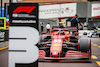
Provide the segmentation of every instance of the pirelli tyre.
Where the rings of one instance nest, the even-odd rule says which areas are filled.
[[[79,51],[84,52],[90,52],[91,50],[91,42],[90,38],[86,37],[81,37],[78,41],[79,45],[78,43],[78,47]]]

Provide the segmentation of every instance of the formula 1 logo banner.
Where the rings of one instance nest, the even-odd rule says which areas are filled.
[[[33,26],[33,23],[35,28],[39,27],[36,25],[38,21],[38,8],[37,4],[27,3],[14,3],[10,4],[10,5],[9,9],[10,8],[9,12],[10,16],[10,21],[11,25],[13,25],[18,26],[16,25],[20,26],[19,25],[21,26],[26,25],[24,26],[29,26],[29,25]]]
[[[9,33],[9,67],[38,67],[38,47],[36,46],[39,40],[38,24],[38,4],[36,3],[11,3],[9,7],[10,22]]]

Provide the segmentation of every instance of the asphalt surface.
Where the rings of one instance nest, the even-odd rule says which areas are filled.
[[[49,60],[42,62],[40,62],[38,63],[38,67],[99,67],[100,65],[100,38],[91,38],[92,46],[92,59],[90,60],[65,60],[55,61]],[[0,67],[8,67],[8,49],[3,49],[5,50],[1,50],[0,53]]]
[[[5,50],[0,51],[0,67],[8,67],[8,49],[3,49]]]

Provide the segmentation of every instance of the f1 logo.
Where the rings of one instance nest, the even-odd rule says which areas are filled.
[[[14,13],[18,13],[23,12],[30,13],[37,7],[35,6],[20,6],[16,8],[13,12]]]

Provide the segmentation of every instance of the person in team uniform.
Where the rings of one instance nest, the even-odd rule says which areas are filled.
[[[70,26],[75,27],[77,27],[77,33],[78,31],[78,22],[82,27],[83,25],[84,24],[80,23],[79,17],[78,19],[78,14],[76,14],[75,17],[74,16],[71,20],[71,24],[73,25]],[[74,31],[73,32],[74,34]]]
[[[78,14],[76,14],[75,17],[74,16],[71,20],[71,27],[76,27],[77,29],[77,31],[72,31],[72,34],[74,34],[74,32],[78,32],[78,24],[80,24],[83,28],[83,24],[81,23],[80,22]],[[75,36],[78,35],[77,33]]]
[[[41,25],[41,32],[43,32],[43,27],[44,29],[43,24],[43,22]]]

